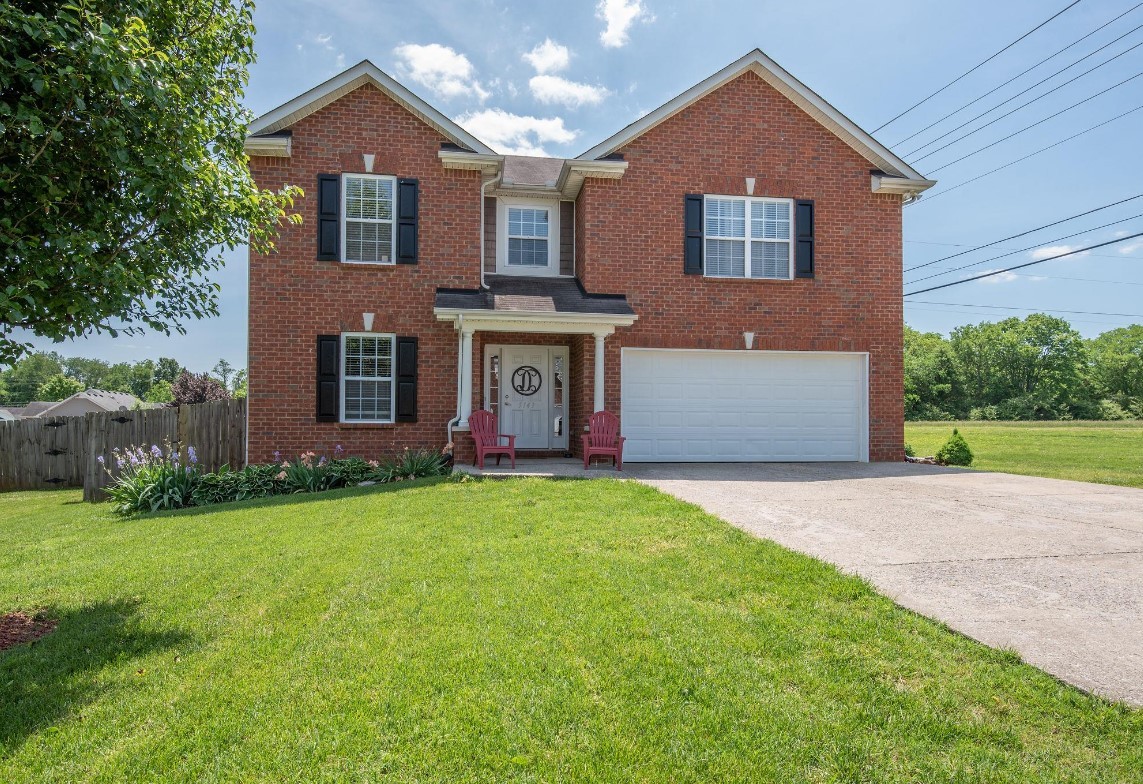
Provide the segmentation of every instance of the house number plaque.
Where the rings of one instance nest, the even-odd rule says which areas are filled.
[[[534,367],[529,365],[523,365],[515,369],[512,375],[512,383],[514,391],[521,395],[530,396],[539,391],[542,381],[541,373]]]

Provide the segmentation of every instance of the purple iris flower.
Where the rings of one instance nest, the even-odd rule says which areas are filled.
[[[189,461],[193,464],[197,464],[197,456],[195,448],[192,446],[188,446],[187,450],[188,452]]]

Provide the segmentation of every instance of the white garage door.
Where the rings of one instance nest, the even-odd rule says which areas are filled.
[[[867,358],[865,354],[800,352],[676,350],[624,348],[622,354],[621,403],[622,431],[626,438],[624,459],[633,462],[851,461],[868,460],[867,391]]]

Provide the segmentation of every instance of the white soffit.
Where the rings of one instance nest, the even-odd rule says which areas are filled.
[[[756,74],[850,146],[879,169],[889,174],[916,181],[920,191],[930,186],[932,181],[927,180],[918,172],[833,107],[820,96],[798,80],[760,50],[756,49],[620,131],[611,137],[579,156],[577,160],[594,160],[609,155],[647,131],[748,71]]]
[[[287,128],[352,91],[366,84],[372,84],[454,143],[483,154],[495,154],[493,150],[367,60],[365,60],[253,121],[248,128],[248,137],[273,133]]]

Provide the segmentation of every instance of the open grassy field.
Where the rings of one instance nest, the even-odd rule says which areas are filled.
[[[968,442],[975,455],[974,468],[1013,473],[1143,488],[1143,421],[1089,422],[970,422],[906,422],[904,439],[915,448],[917,455],[933,455],[950,435],[953,427],[957,427]]]
[[[59,629],[35,643],[0,652],[0,782],[234,781],[953,782],[1129,781],[1143,771],[1143,713],[1080,693],[1002,651],[991,650],[901,608],[830,566],[755,539],[698,510],[638,484],[615,481],[425,481],[261,501],[124,520],[80,501],[79,491],[0,494],[0,612],[42,610],[59,619]]]

